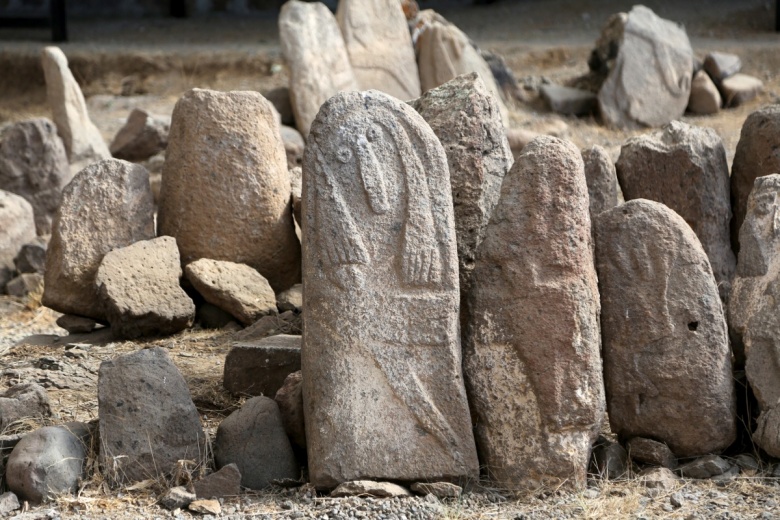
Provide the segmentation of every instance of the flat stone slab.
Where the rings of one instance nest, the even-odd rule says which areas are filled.
[[[244,341],[234,343],[225,360],[223,382],[225,389],[234,394],[239,394],[256,396],[263,395],[273,397],[282,386],[286,377],[290,374],[301,369],[301,336],[281,334],[254,341]]]

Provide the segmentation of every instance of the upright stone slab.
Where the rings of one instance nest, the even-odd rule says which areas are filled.
[[[80,88],[69,68],[67,59],[63,52],[57,47],[50,46],[43,49],[42,54],[42,63],[46,83],[48,103],[53,113],[53,119],[59,134],[62,139],[69,159],[71,163],[82,162],[92,162],[111,158],[111,154],[99,131],[89,117],[84,97]]]
[[[52,236],[47,252],[43,304],[59,312],[87,317],[102,321],[106,321],[106,313],[97,293],[95,278],[99,265],[105,254],[114,249],[124,247],[139,241],[154,238],[154,208],[147,170],[141,166],[114,159],[90,165],[76,175],[63,191],[62,202],[53,222]]]
[[[458,249],[460,284],[462,300],[468,292],[477,251],[484,237],[485,229],[499,197],[502,180],[514,161],[504,130],[497,102],[476,73],[470,73],[456,78],[437,88],[428,91],[420,98],[409,102],[431,127],[443,146],[447,157],[454,208],[456,234]]]
[[[361,90],[376,89],[402,100],[413,99],[421,95],[420,82],[414,48],[406,19],[402,8],[398,0],[339,0],[336,16],[342,32],[353,70]]]
[[[693,54],[689,40],[683,27],[659,17],[650,9],[641,5],[635,5],[630,12],[614,15],[607,23],[588,63],[595,74],[606,77],[598,93],[599,108],[603,121],[610,126],[625,128],[648,126],[653,127],[663,125],[682,116],[688,103],[691,88],[693,65]]]
[[[666,443],[676,456],[683,458],[721,451],[735,439],[735,399],[731,361],[723,309],[709,261],[695,234],[681,217],[663,204],[642,199],[634,200],[603,213],[595,219],[596,259],[601,295],[604,368],[609,416],[612,430],[621,438],[644,437]]]
[[[15,193],[25,198],[34,208],[36,230],[39,235],[51,234],[52,219],[61,201],[62,190],[72,178],[64,146],[53,123],[46,118],[37,118],[13,124],[4,129],[0,135],[0,189]]]
[[[731,248],[729,236],[729,226],[731,215],[728,163],[722,140],[714,130],[675,121],[666,126],[662,131],[629,138],[623,146],[616,165],[619,182],[626,200],[642,198],[663,203],[681,216],[691,227],[696,234],[709,259],[722,297],[726,301],[736,266],[736,260]]]
[[[591,221],[600,213],[614,207],[618,204],[616,168],[607,151],[601,146],[595,145],[581,151],[589,196],[589,204]]]
[[[545,136],[530,141],[504,180],[499,200],[477,258],[470,304],[472,315],[465,340],[464,367],[481,461],[490,477],[504,489],[523,490],[562,485],[584,488],[591,445],[597,438],[605,408],[600,349],[598,288],[593,262],[587,188],[580,151],[567,141]]]
[[[476,72],[498,104],[504,126],[509,126],[509,113],[501,97],[500,91],[489,66],[465,34],[444,18],[431,10],[425,10],[418,15],[418,26],[415,46],[418,57],[418,63],[422,92],[438,87],[460,75]]]
[[[731,177],[731,203],[734,216],[731,222],[731,238],[734,251],[738,253],[740,249],[739,238],[740,229],[745,218],[748,204],[748,197],[753,186],[756,178],[780,172],[780,105],[774,104],[765,106],[749,115],[743,124],[732,166]]]
[[[279,36],[283,54],[290,69],[290,96],[297,127],[304,137],[308,135],[310,127],[322,104],[338,92],[360,90],[358,85],[337,20],[324,4],[318,2],[310,3],[297,0],[289,0],[282,7],[279,17]]]
[[[780,258],[780,175],[774,174],[756,178],[748,202],[747,214],[740,233],[741,246],[737,271],[734,280],[729,308],[729,323],[733,347],[738,361],[745,361],[746,375],[758,402],[761,413],[758,429],[754,438],[758,445],[773,456],[780,456],[780,422],[778,402],[780,398],[780,363],[777,356],[780,351]]]
[[[183,264],[202,258],[246,264],[260,272],[277,292],[286,289],[300,281],[300,246],[295,235],[290,204],[290,184],[285,154],[273,108],[260,94],[253,92],[218,92],[209,90],[193,89],[186,93],[177,103],[174,109],[163,173],[158,220],[158,234],[176,237]]]
[[[304,276],[306,319],[303,342],[302,364],[310,479],[316,487],[332,487],[344,481],[363,479],[407,481],[476,478],[478,465],[461,371],[458,319],[459,301],[456,240],[448,171],[444,149],[423,119],[409,106],[377,91],[339,93],[324,105],[313,125],[304,156],[303,221]]]

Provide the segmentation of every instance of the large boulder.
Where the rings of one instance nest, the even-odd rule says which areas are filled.
[[[125,124],[116,135],[110,146],[110,150],[115,158],[136,162],[146,160],[167,148],[170,118],[159,116],[154,116],[139,108],[135,108],[130,114]]]
[[[651,9],[638,4],[628,13],[617,13],[607,21],[589,61],[590,69],[603,80],[598,95],[599,110],[603,121],[608,125],[621,128],[632,128],[646,126],[654,127],[661,126],[681,117],[684,113],[689,100],[693,68],[693,52],[684,28],[670,21],[660,18]]]
[[[64,146],[53,123],[44,117],[20,122],[6,127],[0,134],[0,189],[12,192],[23,197],[33,206],[37,234],[42,235],[51,234],[52,220],[61,201],[62,190],[72,178]]]
[[[626,200],[642,198],[660,202],[676,212],[690,225],[708,256],[722,298],[726,301],[736,266],[736,260],[731,248],[729,233],[731,214],[728,162],[722,140],[714,130],[675,121],[660,131],[629,138],[623,146],[616,166],[621,188]]]
[[[458,317],[459,301],[457,251],[450,181],[444,149],[423,118],[407,105],[378,91],[339,93],[323,105],[311,130],[304,157],[303,247],[306,317],[303,342],[302,365],[310,480],[316,487],[332,487],[344,481],[367,479],[411,481],[477,477],[478,465],[461,371]]]
[[[748,115],[742,127],[733,162],[730,180],[731,184],[731,203],[733,214],[733,218],[731,222],[731,239],[734,252],[738,253],[740,249],[739,236],[740,230],[746,215],[749,195],[753,187],[756,178],[780,172],[780,117],[780,105],[775,104],[766,106]]]
[[[36,233],[34,211],[30,203],[20,196],[0,189],[0,293],[7,282],[12,278],[15,267],[14,259],[25,244],[35,239]]]
[[[486,466],[487,475],[504,489],[527,490],[547,485],[584,488],[591,446],[598,436],[605,408],[600,350],[598,286],[593,260],[587,186],[581,154],[570,142],[546,136],[531,140],[505,178],[499,200],[477,258],[470,304],[472,314],[464,342],[464,367],[481,462]]]
[[[159,235],[168,235],[176,238],[184,265],[200,258],[208,258],[246,264],[258,270],[276,291],[281,291],[300,281],[300,246],[294,232],[290,201],[289,179],[284,149],[272,105],[256,92],[222,92],[194,89],[186,93],[175,105],[163,171],[158,221]]]
[[[581,151],[589,196],[589,206],[591,221],[599,214],[618,205],[618,186],[616,168],[607,151],[601,146],[595,145]]]
[[[154,238],[154,208],[148,173],[142,166],[114,159],[93,164],[78,173],[63,191],[62,202],[54,220],[51,239],[47,252],[43,304],[59,312],[106,320],[106,311],[98,297],[95,282],[95,276],[104,255],[114,249],[124,247],[139,241]]]
[[[69,68],[67,58],[58,47],[49,46],[42,50],[42,63],[46,84],[48,103],[53,115],[53,120],[62,139],[70,163],[89,163],[111,158],[111,154],[98,129],[90,119],[83,94]]]
[[[639,198],[605,212],[595,218],[596,258],[602,302],[602,331],[605,381],[611,429],[621,438],[644,437],[666,443],[677,457],[692,457],[725,449],[736,438],[735,395],[729,346],[723,309],[709,261],[697,237],[681,217],[663,204]]]
[[[455,78],[439,87],[429,90],[420,98],[409,102],[431,127],[444,148],[447,157],[454,208],[455,226],[458,252],[461,301],[465,300],[468,294],[477,250],[483,239],[488,222],[499,197],[502,181],[514,161],[504,130],[497,101],[490,93],[476,72]]]
[[[421,95],[420,82],[413,44],[404,13],[398,0],[342,0],[338,3],[337,18],[360,90],[376,89],[402,100],[413,99]]]
[[[290,69],[290,97],[297,127],[304,137],[308,136],[310,127],[322,104],[338,92],[359,90],[358,82],[353,70],[337,20],[324,4],[317,2],[310,3],[297,0],[290,0],[283,5],[278,20],[280,42],[283,54]]]
[[[186,382],[163,348],[155,347],[119,356],[101,363],[98,375],[98,400],[100,448],[99,457],[103,475],[113,485],[156,479],[169,475],[179,460],[193,460],[201,464],[206,458],[206,439],[197,410],[193,402]]]
[[[115,336],[125,338],[173,334],[191,326],[195,316],[195,305],[179,284],[182,272],[176,241],[170,237],[164,236],[150,240],[142,241],[109,252],[102,259],[95,278],[95,283],[109,323]]]

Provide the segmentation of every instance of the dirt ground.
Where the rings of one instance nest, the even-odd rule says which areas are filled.
[[[179,96],[189,88],[269,90],[287,84],[288,74],[280,53],[275,15],[240,17],[215,16],[189,19],[71,20],[71,42],[62,46],[86,94],[91,116],[109,143],[134,106],[168,116]],[[208,431],[213,433],[219,421],[242,403],[222,390],[222,364],[230,345],[231,332],[192,331],[143,343],[113,342],[104,335],[54,338],[66,334],[54,324],[57,314],[38,305],[36,297],[26,301],[0,296],[0,391],[20,381],[37,380],[47,385],[57,415],[46,423],[97,418],[96,377],[100,361],[153,344],[166,347],[187,381]],[[565,82],[587,71],[587,57],[603,23],[614,12],[631,9],[631,2],[602,0],[502,0],[488,6],[474,6],[465,0],[420,2],[422,7],[436,7],[483,48],[501,54],[522,84],[527,86],[525,101],[511,101],[512,125],[541,131],[555,127],[580,147],[601,143],[616,157],[628,133],[606,129],[593,118],[574,118],[550,114],[533,91],[542,81]],[[744,474],[729,483],[681,481],[676,488],[652,497],[636,479],[616,482],[593,481],[588,491],[572,494],[543,489],[529,496],[506,498],[489,490],[430,508],[431,518],[780,518],[780,487],[770,460],[764,462],[760,472]],[[684,24],[699,58],[712,49],[740,54],[744,72],[763,79],[766,91],[750,104],[707,117],[684,116],[686,122],[716,129],[732,160],[742,124],[749,113],[764,104],[778,102],[780,90],[780,35],[773,32],[774,0],[701,0],[697,2],[654,0],[644,2],[662,16]],[[47,31],[1,29],[0,34],[0,125],[35,116],[49,116],[38,55],[47,38]],[[84,483],[76,497],[63,497],[53,505],[33,508],[19,518],[164,518],[172,515],[155,505],[160,486],[131,490],[107,490],[98,476]],[[333,502],[306,489],[273,491],[224,501],[227,516],[263,515],[267,518],[334,518]],[[0,435],[28,431],[44,423],[30,421]]]

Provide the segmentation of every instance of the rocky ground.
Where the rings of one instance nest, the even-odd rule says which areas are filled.
[[[279,50],[274,18],[252,17],[245,19],[100,21],[75,19],[71,25],[72,43],[63,46],[87,95],[91,116],[109,143],[134,106],[168,116],[179,96],[190,87],[266,90],[286,84],[288,77]],[[477,484],[460,499],[442,502],[431,498],[379,499],[331,499],[306,487],[249,494],[222,502],[222,517],[295,518],[375,518],[409,520],[420,518],[780,518],[780,478],[775,477],[773,461],[765,460],[728,481],[678,480],[667,488],[649,488],[643,480],[633,476],[615,481],[592,480],[585,491],[573,494],[545,488],[527,496],[513,497]],[[54,322],[58,314],[39,306],[40,293],[25,300],[0,296],[0,391],[18,382],[35,381],[47,387],[56,414],[47,424],[97,418],[97,370],[101,361],[151,345],[165,347],[186,379],[207,431],[212,435],[220,421],[243,403],[222,390],[222,365],[230,346],[232,332],[189,331],[162,339],[143,342],[113,342],[104,332],[66,337]],[[579,146],[604,145],[615,158],[628,134],[601,127],[594,118],[570,118],[549,113],[535,91],[545,80],[564,83],[587,71],[587,58],[604,20],[618,8],[631,7],[606,0],[503,1],[488,7],[473,7],[462,1],[441,11],[483,47],[501,54],[524,87],[524,98],[510,102],[513,125],[568,137]],[[780,99],[780,53],[776,52],[780,37],[772,32],[773,2],[710,0],[693,3],[656,0],[645,3],[663,17],[684,23],[698,57],[713,49],[740,54],[745,72],[763,79],[766,92],[747,105],[705,117],[685,116],[685,122],[714,128],[723,140],[731,161],[743,121],[757,107]],[[123,490],[109,490],[98,474],[83,485],[77,495],[18,514],[17,518],[148,518],[187,517],[192,513],[162,509],[156,502],[171,482],[153,481]],[[49,117],[37,54],[44,41],[44,32],[0,31],[0,69],[14,71],[0,78],[0,124],[40,115]],[[0,434],[24,433],[44,424],[28,421]],[[421,2],[423,7],[438,7],[442,2]]]

